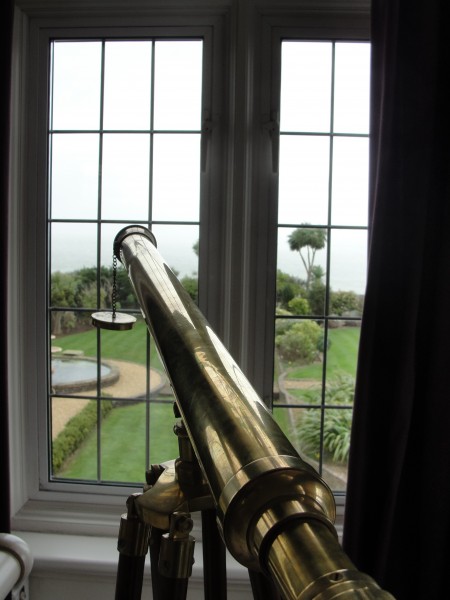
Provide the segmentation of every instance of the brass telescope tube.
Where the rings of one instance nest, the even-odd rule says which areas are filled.
[[[213,331],[204,317],[157,250],[154,235],[142,226],[129,226],[118,232],[114,244],[114,253],[126,268],[149,329],[153,336],[170,380],[176,400],[194,450],[216,506],[219,526],[228,549],[239,562],[251,569],[264,571],[273,579],[286,600],[327,600],[333,598],[393,598],[367,576],[358,572],[340,547],[333,524],[335,516],[334,498],[329,488],[312,467],[303,461],[281,430],[238,366]]]

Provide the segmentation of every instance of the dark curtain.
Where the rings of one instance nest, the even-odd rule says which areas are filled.
[[[371,134],[371,190],[369,269],[361,336],[344,533],[344,548],[359,568],[370,574],[399,600],[450,598],[450,588],[447,569],[450,562],[450,228],[450,49],[448,30],[449,0],[372,0],[372,111]]]
[[[7,334],[6,304],[7,266],[7,207],[8,185],[9,143],[10,95],[13,14],[13,0],[4,0],[0,9],[1,21],[0,29],[1,33],[0,42],[0,187],[0,312],[0,454],[0,532],[10,532],[10,502],[9,469],[7,385],[7,348],[6,344]]]

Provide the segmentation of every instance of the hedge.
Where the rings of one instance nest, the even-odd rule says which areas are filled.
[[[76,415],[70,419],[64,428],[57,436],[52,445],[52,460],[53,474],[56,474],[62,467],[64,463],[81,445],[96,426],[97,422],[97,401],[92,400]],[[102,419],[109,413],[113,406],[111,400],[101,401],[101,417]]]

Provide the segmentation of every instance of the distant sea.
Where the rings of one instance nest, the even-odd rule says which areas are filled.
[[[364,239],[359,239],[357,244],[342,244],[336,247],[336,253],[333,257],[330,269],[330,277],[332,290],[350,290],[360,294],[364,294],[366,277],[365,252]],[[52,249],[52,271],[70,272],[85,267],[94,267],[96,263],[96,251],[95,238],[78,230],[76,234],[72,232],[70,236],[55,236]],[[196,240],[196,231],[185,232],[192,234],[185,237],[179,236],[157,236],[159,251],[171,268],[177,271],[180,277],[193,274],[198,272],[197,257],[191,248]],[[305,273],[299,255],[295,252],[290,251],[287,245],[281,244],[279,248],[278,268],[285,272],[304,279]],[[113,239],[119,228],[114,228],[114,234],[105,238],[102,245],[101,254],[101,264],[108,266],[112,266],[112,251]],[[316,264],[320,264],[325,271],[325,250],[317,253]]]

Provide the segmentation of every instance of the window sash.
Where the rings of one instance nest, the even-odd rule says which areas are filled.
[[[284,375],[274,379],[274,388],[280,382],[280,397],[275,405],[282,424],[293,429],[294,445],[305,460],[311,462],[337,494],[344,494],[346,478],[344,427],[349,436],[352,406],[351,380],[349,373],[333,369],[332,356],[340,338],[331,327],[359,324],[360,318],[333,315],[334,293],[340,289],[351,290],[356,304],[356,293],[364,293],[363,266],[358,281],[353,271],[349,282],[342,280],[344,287],[334,285],[342,275],[337,267],[344,242],[352,237],[353,257],[359,249],[361,265],[365,264],[368,215],[361,211],[358,222],[352,222],[353,215],[338,216],[336,209],[339,205],[338,181],[342,180],[342,148],[348,152],[350,143],[357,146],[359,155],[365,156],[366,165],[368,156],[361,151],[368,148],[368,121],[355,130],[353,121],[346,129],[340,125],[338,95],[342,74],[340,70],[342,53],[349,50],[349,44],[331,40],[290,39],[282,41],[286,68],[295,60],[295,74],[301,61],[320,60],[323,77],[319,83],[315,73],[307,88],[314,92],[313,84],[319,85],[323,104],[319,113],[316,100],[305,109],[305,115],[299,114],[298,104],[305,99],[283,79],[280,143],[280,184],[278,226],[278,267],[282,272],[305,279],[304,289],[300,289],[305,303],[307,297],[311,306],[297,305],[297,309],[281,302],[281,306],[285,311],[275,315],[275,329],[277,333],[275,348],[276,364]],[[313,264],[321,266],[323,275],[310,282],[307,250],[302,248],[303,267],[297,254],[287,247],[292,235],[296,235],[301,242],[307,236],[324,237]],[[321,353],[323,362],[314,365],[311,352],[303,357],[304,367],[292,347],[292,338],[312,341],[315,335],[323,335]],[[367,58],[367,45],[357,47],[354,41],[353,57]],[[367,188],[360,185],[356,200],[367,207]],[[292,388],[302,386],[305,367],[314,388],[306,390]],[[357,343],[357,330],[340,329],[340,333]],[[288,111],[287,99],[295,96],[295,110]],[[287,190],[303,201],[293,204],[292,195],[286,200]],[[356,182],[358,170],[354,165],[349,175]],[[321,192],[311,203],[309,193]],[[291,155],[296,157],[290,171],[288,166]],[[360,164],[361,180],[367,174]],[[314,110],[313,119],[306,118]],[[339,406],[332,406],[338,398]],[[289,184],[282,187],[288,177]],[[302,168],[302,177],[297,174]]]
[[[192,252],[191,270],[199,271],[192,246],[198,240],[199,212],[200,149],[202,101],[198,94],[208,88],[197,75],[203,63],[203,40],[195,38],[164,38],[87,40],[51,41],[51,78],[49,128],[49,201],[48,230],[49,266],[48,281],[49,297],[48,320],[51,333],[63,334],[53,326],[64,321],[68,312],[71,318],[90,320],[90,313],[110,307],[110,297],[102,298],[102,268],[112,268],[113,233],[131,223],[141,223],[151,228],[157,237],[158,247],[163,248],[170,231],[179,251],[171,253],[171,244],[161,251],[173,268],[180,268],[179,259]],[[129,342],[126,335],[111,334],[115,339],[114,350],[108,340],[111,333],[92,330],[88,333],[91,349],[87,354],[96,358],[83,363],[93,369],[92,387],[97,393],[93,396],[85,391],[85,386],[53,387],[57,374],[74,374],[57,339],[48,352],[48,423],[50,451],[53,465],[62,441],[55,434],[64,404],[88,410],[97,405],[96,420],[92,433],[96,440],[89,439],[91,459],[83,469],[65,468],[58,462],[49,475],[50,481],[108,484],[115,482],[140,487],[145,472],[151,464],[170,458],[160,453],[155,456],[153,412],[170,417],[173,399],[158,396],[156,404],[150,402],[150,373],[152,382],[157,373],[151,359],[153,344],[145,332],[136,343],[142,350],[130,349],[138,361],[144,352],[142,371],[139,404],[131,408],[132,398],[128,398],[129,410],[119,409],[123,417],[142,408],[144,420],[139,419],[139,442],[123,448],[124,455],[128,455],[127,466],[120,468],[104,458],[107,422],[102,419],[103,408],[108,406],[108,388],[103,395],[100,383],[100,365],[113,366],[107,360],[133,360],[126,352]],[[134,109],[112,115],[109,110],[118,104],[109,86],[112,63],[118,52],[137,63],[139,70],[134,77],[142,90],[146,102],[141,106],[138,121]],[[176,54],[183,67],[182,77],[194,76],[198,86],[192,86],[191,78],[183,96],[172,74],[171,93],[165,100],[171,107],[175,120],[168,119],[167,108],[160,106],[159,93],[166,79],[160,72],[167,51]],[[76,297],[58,294],[54,302],[52,296],[53,287],[84,267],[93,268],[92,292],[80,308]],[[88,66],[87,110],[78,110],[77,101],[66,111],[61,110],[61,103],[67,88],[71,91],[71,80],[81,69]],[[89,202],[75,196],[73,191],[79,189],[76,181],[64,182],[63,173],[72,171],[66,156],[82,159],[81,178],[86,170],[93,174]],[[187,167],[191,169],[193,183],[190,194],[186,184],[171,193],[180,204],[162,212],[169,202],[159,197],[166,189],[178,184]],[[176,108],[190,91],[194,93],[196,102],[187,116]],[[175,455],[177,443],[171,425],[159,434]],[[72,270],[68,275],[58,274],[61,254]],[[165,189],[158,185],[170,155],[171,172],[164,177]],[[120,308],[141,318],[138,304]],[[84,63],[73,72],[64,73],[66,65],[74,69],[75,56]],[[120,179],[116,174],[126,172],[131,168],[132,178]],[[80,246],[73,242],[82,234],[87,241]],[[126,390],[120,394],[122,404],[132,391]],[[179,70],[178,62],[173,62],[165,68]],[[143,329],[141,321],[133,330],[136,334]],[[139,188],[132,188],[135,180],[143,182]],[[123,82],[118,82],[120,94],[124,93]],[[181,237],[192,238],[181,246]],[[175,159],[179,152],[185,165]],[[114,153],[121,158],[111,163]],[[191,58],[194,71],[188,69]],[[127,366],[122,362],[121,371]]]
[[[24,106],[24,123],[26,113],[37,126],[27,140],[29,151],[27,168],[36,173],[36,178],[29,182],[28,199],[33,198],[32,205],[26,208],[27,218],[21,223],[17,222],[14,226],[25,225],[27,230],[20,228],[17,239],[26,240],[28,248],[36,247],[32,261],[28,261],[21,266],[22,287],[28,292],[24,303],[30,306],[23,310],[25,317],[23,321],[24,333],[22,339],[17,339],[13,353],[20,356],[20,361],[29,375],[22,398],[25,413],[31,417],[27,423],[17,421],[14,428],[22,431],[23,438],[27,440],[28,447],[21,459],[27,458],[27,481],[17,491],[16,508],[32,496],[38,501],[54,497],[64,501],[71,500],[71,492],[75,491],[80,502],[94,502],[96,497],[107,499],[114,505],[134,488],[121,485],[96,485],[91,483],[69,484],[49,481],[47,474],[51,453],[47,436],[48,427],[43,393],[46,386],[46,369],[45,365],[47,333],[42,311],[46,303],[46,284],[42,274],[46,271],[47,261],[42,243],[46,236],[46,224],[43,216],[46,212],[47,194],[45,156],[47,142],[43,124],[47,122],[49,46],[52,39],[90,39],[106,37],[110,39],[123,39],[124,29],[80,28],[73,29],[42,26],[36,23],[32,33],[33,43],[40,49],[31,58],[30,72],[35,74],[32,83],[38,102],[31,101],[32,108]],[[220,19],[213,15],[208,24],[203,26],[194,25],[147,27],[130,27],[127,31],[127,37],[138,39],[151,37],[158,40],[175,39],[202,39],[204,45],[203,124],[213,112],[220,114],[223,101],[221,75],[218,67],[222,59],[223,29],[220,25]],[[200,175],[201,194],[205,196],[205,190],[211,190],[212,201],[216,203],[222,175],[212,184],[210,173],[218,170],[217,161],[222,162],[223,149],[221,139],[207,140],[202,151],[207,152],[207,163]],[[217,259],[206,253],[198,269],[207,274],[210,269],[216,270],[214,263]],[[209,219],[209,213],[215,209],[213,203],[202,206],[198,223]],[[202,309],[207,312],[208,287],[206,287]],[[26,411],[25,407],[30,401],[33,411]],[[209,242],[207,234],[201,244],[206,246]]]

